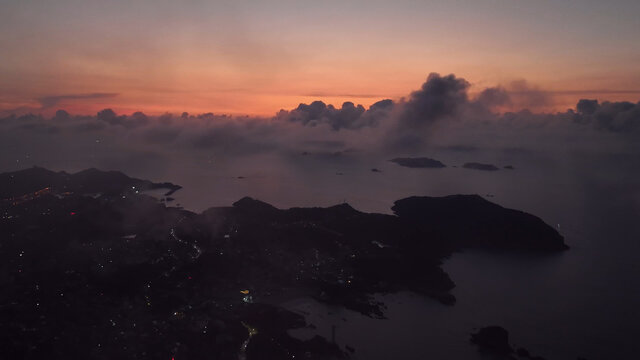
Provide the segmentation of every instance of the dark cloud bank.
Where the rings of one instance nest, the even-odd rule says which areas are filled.
[[[574,109],[556,113],[534,113],[524,109],[518,112],[498,113],[496,109],[508,104],[521,103],[523,98],[529,97],[528,103],[546,102],[544,93],[523,83],[506,87],[487,88],[472,98],[468,92],[470,85],[467,81],[454,75],[441,76],[433,72],[418,90],[399,100],[382,99],[367,108],[346,101],[340,108],[319,101],[300,105],[292,110],[282,110],[270,118],[234,117],[209,113],[196,115],[191,114],[148,116],[140,112],[124,116],[107,108],[91,116],[73,115],[61,109],[50,119],[39,115],[7,116],[0,119],[0,138],[3,154],[0,158],[6,169],[15,157],[41,153],[41,157],[107,156],[117,161],[146,161],[184,154],[203,154],[219,156],[242,156],[275,152],[287,154],[335,154],[365,152],[385,157],[397,155],[418,155],[435,146],[474,149],[489,147],[540,149],[556,149],[579,148],[609,150],[613,148],[637,153],[640,140],[640,103],[624,102],[602,102],[586,99],[580,100]],[[55,106],[61,97],[40,98],[43,107]],[[112,96],[112,94],[91,94],[96,97]]]

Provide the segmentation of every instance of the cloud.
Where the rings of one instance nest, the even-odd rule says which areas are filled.
[[[608,102],[606,101],[601,104],[596,100],[581,99],[578,103],[576,108],[577,112],[573,117],[574,121],[581,124],[592,124],[597,130],[616,133],[640,133],[640,102],[636,103],[626,102]]]
[[[403,105],[402,113],[399,118],[400,126],[413,129],[421,129],[439,120],[452,117],[456,115],[462,106],[466,105],[468,102],[467,90],[470,85],[467,81],[452,74],[445,76],[441,76],[436,73],[431,73],[423,84],[420,90],[414,91]]]
[[[370,106],[367,111],[362,105],[355,105],[351,102],[347,102],[343,103],[341,108],[337,109],[332,105],[327,105],[321,101],[315,101],[310,104],[301,103],[296,109],[289,111],[282,110],[277,114],[277,118],[281,120],[300,123],[306,126],[316,126],[326,124],[334,131],[338,131],[342,129],[348,129],[352,130],[367,127],[376,127],[383,119],[387,117],[394,104],[392,100],[386,99],[377,102]]]
[[[407,99],[402,99],[397,105],[393,113],[393,118],[383,141],[384,147],[391,151],[397,151],[402,154],[408,154],[416,152],[427,145],[430,136],[435,132],[436,128],[447,122],[460,119],[464,114],[468,112],[468,108],[474,105],[469,99],[467,91],[470,85],[467,81],[452,74],[442,76],[436,73],[430,73],[420,89],[411,93]]]
[[[66,121],[72,118],[71,117],[71,116],[67,111],[63,110],[57,110],[52,120],[56,122]]]
[[[485,89],[479,94],[475,100],[475,102],[487,108],[494,108],[512,104],[511,97],[508,92],[505,88],[498,86],[500,87],[493,87]]]
[[[67,100],[76,100],[97,99],[112,98],[120,95],[116,93],[90,93],[86,94],[80,94],[60,95],[56,95],[41,97],[36,100],[41,104],[42,109],[45,109],[53,107],[57,105],[62,101]]]
[[[309,97],[320,97],[318,98],[327,97],[333,97],[354,98],[379,98],[385,96],[380,94],[362,93],[342,93],[320,92],[313,92],[309,93],[300,94],[300,96]]]
[[[111,109],[104,109],[98,113],[96,117],[98,121],[102,121],[107,123],[111,125],[119,125],[128,128],[132,128],[137,127],[148,124],[148,117],[144,113],[140,112],[136,112],[130,116],[122,115],[118,115]]]
[[[581,99],[577,104],[576,108],[578,113],[585,115],[593,115],[593,113],[595,113],[599,106],[598,101],[596,100],[585,99]]]
[[[194,148],[202,150],[214,151],[220,154],[237,155],[244,155],[269,152],[277,149],[277,130],[271,123],[260,123],[256,120],[244,121],[231,120],[221,124],[201,128],[187,136],[188,142],[192,144]]]
[[[516,108],[525,109],[543,109],[546,107],[553,105],[553,93],[548,91],[543,90],[534,85],[533,85],[522,79],[513,81],[507,85],[507,91],[511,100],[511,102]]]
[[[169,126],[161,123],[156,126],[151,127],[143,133],[142,138],[145,142],[148,142],[154,144],[169,144],[175,141],[179,136],[182,131],[180,127],[173,126]]]

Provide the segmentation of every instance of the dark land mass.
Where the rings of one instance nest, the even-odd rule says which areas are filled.
[[[351,352],[318,336],[306,341],[291,337],[286,330],[307,326],[304,317],[278,306],[285,300],[303,295],[358,311],[372,317],[384,317],[384,305],[373,300],[373,294],[409,290],[451,304],[456,300],[449,292],[455,284],[440,267],[442,259],[465,247],[523,251],[553,252],[565,249],[563,238],[539,218],[519,211],[506,209],[474,195],[459,195],[440,198],[414,197],[396,201],[393,215],[363,213],[346,204],[325,208],[295,208],[282,210],[252,198],[243,198],[229,207],[212,208],[199,214],[169,206],[149,196],[135,193],[131,187],[177,187],[132,179],[121,173],[90,170],[74,174],[34,168],[0,175],[0,184],[5,200],[0,201],[0,347],[6,359],[117,359],[280,359],[284,358],[331,359],[348,357]]]
[[[494,165],[490,164],[488,164],[469,162],[471,163],[464,163],[463,168],[478,170],[487,171],[496,171],[500,169]]]
[[[441,162],[437,160],[425,157],[420,157],[418,158],[395,158],[390,161],[395,163],[401,166],[412,168],[443,168],[447,166]]]
[[[504,208],[477,195],[452,195],[443,197],[411,197],[396,201],[392,209],[399,218],[409,224],[418,228],[422,238],[433,239],[439,239],[439,241],[416,241],[419,247],[427,246],[430,251],[434,246],[443,247],[448,252],[470,247],[500,250],[525,250],[533,252],[549,252],[567,250],[568,246],[564,243],[563,238],[553,227],[549,226],[536,216],[517,210]]]
[[[470,341],[478,346],[480,351],[500,356],[510,356],[507,358],[512,358],[511,355],[514,351],[509,342],[509,335],[507,330],[499,326],[488,326],[480,329],[478,332],[471,334]]]
[[[505,168],[504,169],[510,170],[514,170],[515,168],[511,165],[507,165],[503,167]]]
[[[27,170],[0,174],[0,199],[10,199],[32,194],[38,191],[55,193],[59,194],[72,193],[113,195],[133,193],[141,191],[160,189],[167,189],[165,196],[170,196],[182,187],[169,183],[155,183],[145,180],[131,178],[120,172],[114,171],[102,171],[92,168],[73,174],[62,172],[55,172],[39,167],[34,167]]]
[[[476,333],[472,333],[470,339],[471,343],[477,345],[480,352],[491,357],[493,359],[500,360],[498,359],[511,360],[519,359],[540,360],[545,360],[545,358],[541,356],[532,355],[529,350],[523,347],[517,347],[514,351],[514,346],[510,344],[509,335],[507,330],[499,326],[494,325],[481,328]],[[586,360],[581,357],[577,357],[576,360]]]

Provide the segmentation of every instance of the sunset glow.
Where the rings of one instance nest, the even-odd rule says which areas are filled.
[[[55,2],[35,1],[8,1],[0,15],[0,109],[4,112],[51,113],[61,107],[70,112],[91,114],[108,107],[122,113],[207,112],[269,116],[303,102],[318,100],[338,105],[347,100],[367,106],[383,98],[399,99],[418,87],[430,72],[455,73],[471,82],[470,94],[497,84],[508,88],[512,82],[524,80],[531,86],[549,93],[550,101],[530,107],[542,111],[565,110],[582,97],[636,101],[640,96],[640,47],[637,42],[640,5],[632,1],[566,3],[511,1],[472,2],[364,1],[337,2],[285,1],[268,2],[248,1],[131,2],[118,0],[106,2],[64,0]],[[43,105],[41,98],[67,96]],[[106,94],[110,96],[81,97],[87,94]]]

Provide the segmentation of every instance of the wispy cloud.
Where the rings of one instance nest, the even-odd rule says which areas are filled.
[[[341,93],[319,92],[313,92],[311,93],[307,93],[301,94],[301,96],[310,97],[333,97],[354,98],[383,98],[388,95],[377,94],[373,93]]]
[[[77,94],[57,95],[47,96],[38,98],[37,100],[41,105],[43,110],[58,105],[61,101],[68,100],[79,100],[94,99],[113,98],[119,95],[118,93],[88,93],[86,94]]]

